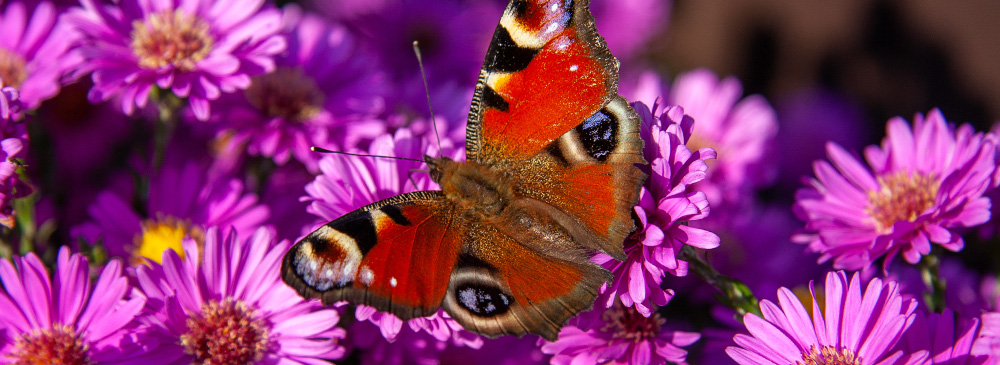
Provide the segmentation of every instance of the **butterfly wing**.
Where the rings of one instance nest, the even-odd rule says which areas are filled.
[[[320,298],[326,305],[342,300],[369,305],[381,311],[390,312],[403,319],[431,315],[437,311],[445,295],[450,277],[463,241],[465,227],[457,222],[454,205],[447,201],[440,191],[421,191],[404,194],[363,207],[326,224],[298,242],[285,254],[282,270],[284,281],[306,298]]]
[[[466,141],[467,159],[508,172],[516,179],[515,188],[523,196],[545,202],[568,214],[599,238],[580,243],[624,260],[621,242],[634,229],[631,214],[645,176],[635,165],[645,163],[641,153],[643,143],[639,135],[639,117],[617,92],[618,62],[610,53],[602,37],[597,33],[587,0],[567,1],[511,1],[503,14],[484,62],[470,112]]]
[[[600,250],[622,260],[625,256],[621,244],[634,227],[631,217],[645,175],[635,165],[643,163],[638,116],[621,96],[617,95],[617,63],[596,31],[586,1],[511,1],[498,26],[477,85],[467,129],[467,158],[503,175],[510,183],[514,194],[501,214],[486,221],[471,221],[466,245],[453,272],[443,307],[466,328],[489,336],[534,333],[554,341],[566,320],[591,307],[601,285],[612,279],[610,272],[588,261],[588,249]]]

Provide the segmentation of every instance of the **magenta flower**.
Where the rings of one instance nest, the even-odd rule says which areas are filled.
[[[127,0],[112,5],[93,0],[81,0],[82,7],[69,10],[66,19],[78,29],[80,39],[76,49],[85,60],[74,69],[75,76],[93,72],[94,85],[89,98],[95,102],[119,96],[123,112],[131,115],[135,107],[144,108],[154,87],[167,90],[179,97],[185,98],[198,120],[206,120],[210,115],[209,101],[250,86],[252,76],[272,71],[275,67],[273,57],[285,50],[285,40],[278,33],[281,27],[281,12],[276,9],[261,10],[264,0],[192,1],[158,0],[147,1]]]
[[[62,78],[70,66],[79,62],[79,58],[67,52],[72,40],[72,33],[65,24],[57,24],[58,12],[53,4],[47,1],[37,2],[32,11],[24,1],[14,1],[4,5],[0,17],[0,42],[0,79],[4,79],[5,85],[16,88],[21,93],[19,97],[25,109],[35,109],[43,101],[59,93]],[[0,115],[4,108],[0,105]]]
[[[50,278],[48,271],[40,259],[32,253],[24,257],[15,257],[13,266],[9,260],[0,260],[0,321],[0,358],[5,363],[41,363],[64,364],[112,363],[124,362],[149,350],[144,345],[145,332],[137,328],[136,320],[146,303],[145,297],[131,295],[132,290],[126,278],[122,276],[122,265],[116,260],[110,261],[102,270],[96,281],[91,281],[88,262],[82,255],[70,253],[68,248],[63,247],[58,254],[54,276]]]
[[[612,54],[627,66],[632,66],[629,61],[633,59],[643,51],[649,49],[647,43],[669,27],[671,16],[672,0],[624,0],[622,1],[592,1],[590,7],[596,21],[596,27],[606,42]]]
[[[306,186],[307,197],[302,198],[311,202],[307,210],[323,220],[308,227],[310,231],[317,226],[365,205],[407,192],[439,189],[426,173],[414,171],[426,167],[423,162],[367,157],[336,155],[330,155],[321,159],[319,163],[320,173],[313,182]],[[392,136],[386,135],[377,137],[371,144],[367,152],[372,155],[404,157],[414,159],[422,159],[425,154],[433,156],[439,155],[435,143],[415,136],[407,129],[401,129]],[[442,147],[445,151],[454,150],[455,143],[443,138]],[[458,159],[464,157],[453,152],[451,157]]]
[[[987,364],[987,355],[971,355],[974,342],[978,336],[980,326],[977,318],[956,318],[956,314],[949,309],[945,309],[942,313],[935,313],[925,314],[921,311],[916,311],[915,319],[896,348],[908,354],[922,354],[925,358],[920,364],[939,364],[960,365]]]
[[[165,165],[150,183],[148,208],[144,211],[136,212],[130,203],[131,193],[111,190],[100,193],[89,209],[91,221],[75,227],[71,235],[81,237],[91,243],[101,242],[111,256],[137,259],[142,256],[158,262],[163,250],[171,249],[184,256],[181,244],[183,237],[190,237],[201,241],[206,229],[213,226],[232,227],[241,234],[249,234],[266,222],[269,216],[268,208],[259,204],[256,195],[245,191],[243,185],[238,179],[211,176],[198,164],[189,162],[181,165]]]
[[[288,39],[288,51],[277,59],[277,68],[273,72],[253,77],[249,88],[241,93],[222,98],[216,105],[221,105],[214,118],[222,120],[228,128],[220,132],[229,137],[229,143],[245,144],[248,153],[272,158],[280,166],[293,157],[315,172],[320,154],[311,151],[309,147],[318,146],[335,150],[342,150],[353,147],[358,141],[372,138],[385,132],[385,123],[374,118],[384,107],[383,95],[388,86],[385,76],[376,71],[374,60],[365,54],[354,37],[342,26],[326,22],[317,16],[301,13],[295,6],[285,8],[284,32]]]
[[[955,229],[982,224],[990,219],[990,201],[983,193],[993,186],[992,179],[997,164],[994,158],[996,147],[995,135],[975,133],[970,125],[964,125],[955,129],[936,108],[926,116],[916,115],[913,130],[902,118],[894,118],[888,122],[887,135],[881,146],[869,146],[865,151],[868,168],[835,143],[827,144],[827,151],[831,162],[820,161],[815,164],[816,177],[808,181],[809,186],[796,192],[795,212],[806,224],[805,231],[793,239],[797,242],[808,244],[809,250],[820,253],[820,263],[832,259],[836,268],[855,269],[868,268],[875,259],[886,255],[884,265],[888,265],[896,254],[901,254],[908,263],[916,263],[931,250],[931,243],[936,243],[951,251],[960,251],[965,243]]]
[[[356,310],[355,315],[358,321],[351,329],[349,338],[356,349],[362,350],[362,362],[372,364],[437,363],[443,351],[453,348],[480,349],[485,341],[478,335],[464,330],[461,325],[452,319],[442,310],[428,317],[410,319],[405,323],[392,314],[379,312],[368,306],[359,306]]]
[[[687,262],[676,258],[684,244],[704,249],[711,249],[719,246],[720,238],[712,232],[692,227],[681,223],[701,219],[708,215],[709,206],[704,193],[695,191],[689,186],[705,178],[707,166],[705,160],[715,158],[715,152],[709,147],[692,152],[686,145],[694,121],[679,107],[670,107],[654,119],[658,104],[652,112],[643,104],[637,102],[634,106],[642,119],[641,133],[646,143],[644,153],[652,172],[641,192],[635,212],[641,224],[625,242],[626,261],[620,262],[600,252],[593,260],[614,273],[614,281],[608,286],[603,287],[601,298],[604,307],[611,308],[618,298],[626,307],[633,307],[645,316],[649,316],[654,304],[663,306],[673,297],[673,291],[660,288],[666,273],[684,277],[687,273]]]
[[[987,356],[988,363],[997,363],[1000,359],[1000,312],[988,312],[981,315],[981,325],[979,333],[973,344],[971,353],[975,355],[980,355]]]
[[[775,112],[766,99],[759,95],[752,95],[742,99],[742,84],[734,76],[721,79],[708,69],[698,69],[678,76],[668,94],[667,105],[680,105],[697,123],[694,131],[687,143],[692,150],[704,147],[712,147],[720,157],[711,164],[706,179],[696,185],[696,189],[705,192],[715,213],[713,217],[716,222],[723,222],[728,215],[718,215],[724,211],[734,210],[748,206],[747,202],[752,201],[755,189],[769,184],[776,176],[773,152],[778,126]]]
[[[738,334],[733,338],[737,345],[726,349],[727,354],[739,364],[818,364],[831,363],[854,364],[895,364],[910,356],[919,356],[892,349],[914,321],[917,302],[913,300],[902,300],[896,282],[884,282],[877,278],[870,281],[863,291],[860,277],[856,272],[849,281],[845,272],[839,271],[827,274],[824,290],[825,305],[821,308],[811,281],[812,307],[810,313],[790,289],[780,288],[778,294],[779,305],[765,299],[760,305],[764,318],[749,313],[742,318],[750,335]]]
[[[0,123],[7,125],[11,119],[17,119],[16,116],[20,110],[21,106],[20,97],[19,98],[20,93],[16,88],[9,86],[5,86],[2,76],[0,79]]]
[[[685,364],[687,351],[680,348],[688,346],[699,340],[701,336],[697,333],[669,330],[665,325],[666,320],[657,314],[649,315],[640,313],[633,308],[628,308],[617,305],[609,309],[583,313],[561,329],[558,339],[554,342],[545,342],[541,348],[544,353],[554,355],[551,364],[663,364],[667,362]]]
[[[199,257],[199,247],[192,239],[185,240],[183,259],[173,250],[163,252],[162,264],[140,265],[137,269],[137,279],[142,290],[149,299],[147,308],[152,314],[143,319],[151,334],[159,339],[155,352],[157,361],[176,364],[203,363],[232,364],[324,363],[320,360],[339,359],[345,354],[339,341],[345,337],[345,330],[336,327],[340,317],[335,309],[324,308],[318,300],[304,300],[280,280],[281,259],[290,245],[288,241],[275,241],[273,231],[262,227],[247,239],[240,239],[235,232],[224,234],[214,226],[206,231],[203,257]]]

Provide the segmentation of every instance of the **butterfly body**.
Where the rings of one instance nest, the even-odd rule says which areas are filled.
[[[558,1],[511,1],[501,19],[477,84],[467,128],[467,161],[425,156],[430,175],[442,190],[407,193],[360,208],[317,229],[289,250],[283,264],[283,279],[305,297],[321,298],[325,304],[345,300],[393,313],[403,319],[430,315],[442,308],[467,329],[489,336],[534,333],[553,340],[564,321],[591,306],[602,284],[611,280],[611,273],[588,260],[596,250],[624,260],[623,241],[634,227],[631,214],[645,176],[636,165],[644,163],[637,115],[616,92],[618,65],[596,32],[586,2]]]

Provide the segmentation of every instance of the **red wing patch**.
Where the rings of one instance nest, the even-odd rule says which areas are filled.
[[[402,195],[364,207],[329,223],[298,242],[286,255],[283,265],[283,279],[306,298],[322,298],[325,304],[347,299],[356,304],[368,304],[379,310],[391,312],[404,319],[433,314],[441,304],[462,243],[461,227],[452,211],[455,207],[445,200],[439,191],[425,191]]]

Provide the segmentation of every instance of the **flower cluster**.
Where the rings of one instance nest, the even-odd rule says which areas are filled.
[[[642,143],[644,181],[631,216],[636,228],[623,240],[624,261],[599,252],[575,252],[607,271],[609,280],[593,293],[594,305],[561,324],[557,337],[486,337],[463,325],[445,309],[407,320],[356,302],[306,299],[281,279],[285,255],[294,242],[326,223],[372,203],[408,192],[439,189],[422,158],[428,156],[464,160],[467,116],[485,54],[504,8],[497,1],[276,0],[0,0],[0,363],[289,364],[361,363],[628,364],[986,364],[1000,362],[1000,265],[988,243],[998,232],[990,197],[1000,196],[999,135],[947,120],[942,110],[887,120],[883,142],[854,152],[865,137],[838,126],[859,122],[861,112],[833,90],[798,91],[774,105],[763,95],[746,95],[740,79],[699,68],[668,77],[649,55],[656,37],[669,28],[670,0],[590,0],[599,34],[620,62],[620,94],[630,98]],[[515,24],[514,44],[532,39],[526,24]],[[415,266],[443,258],[414,255],[396,247]],[[586,140],[582,148],[614,147],[616,140]],[[616,138],[619,124],[589,137]],[[465,294],[461,301],[489,300],[490,293]],[[561,216],[554,219],[571,231],[578,226]],[[423,69],[412,49],[417,40]],[[316,147],[344,153],[322,155]],[[562,57],[558,52],[531,57]]]

